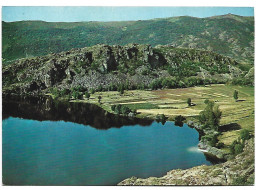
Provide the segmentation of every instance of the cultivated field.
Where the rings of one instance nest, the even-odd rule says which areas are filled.
[[[178,115],[184,116],[188,119],[196,120],[196,116],[205,108],[204,100],[207,99],[215,101],[219,105],[222,112],[221,125],[223,125],[222,129],[222,133],[219,137],[220,142],[222,142],[227,145],[231,144],[239,135],[239,131],[244,127],[254,133],[254,88],[252,87],[231,86],[223,85],[210,85],[212,86],[200,87],[195,87],[180,89],[167,89],[151,91],[138,90],[126,91],[121,95],[117,91],[105,92],[97,92],[91,96],[89,100],[82,100],[80,101],[92,103],[99,105],[106,110],[112,112],[111,105],[116,104],[123,104],[133,109],[137,109],[138,117],[148,117],[153,118],[158,114],[165,114],[171,121]],[[238,90],[238,101],[235,101],[233,97],[234,90]],[[190,108],[187,104],[187,98],[191,98],[193,104]],[[100,105],[98,102],[98,96],[102,97]]]

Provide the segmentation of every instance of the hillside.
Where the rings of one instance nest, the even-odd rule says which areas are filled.
[[[248,84],[252,84],[254,78],[246,72],[240,69],[241,64],[230,58],[211,52],[192,49],[186,49],[176,48],[169,46],[158,46],[154,48],[149,45],[130,44],[125,46],[119,46],[99,45],[58,53],[49,54],[45,56],[24,59],[20,59],[10,65],[3,67],[3,92],[9,92],[19,94],[24,94],[29,93],[36,94],[49,92],[54,89],[61,90],[76,88],[83,92],[87,90],[93,89],[97,91],[110,90],[117,90],[123,85],[125,89],[142,89],[147,88],[156,89],[165,87],[170,88],[179,88],[215,83],[224,83],[244,77],[242,82]]]
[[[79,22],[69,23],[55,22],[33,21],[7,22],[2,22],[2,29],[3,49],[2,51],[3,63],[12,63],[9,61],[19,58],[38,56],[45,55],[49,53],[57,53],[63,51],[67,51],[73,48],[79,48],[96,45],[101,43],[111,45],[125,45],[130,43],[151,44],[152,46],[169,44],[175,47],[194,48],[213,51],[220,54],[231,57],[236,60],[242,63],[253,63],[254,57],[254,17],[245,17],[229,14],[227,15],[205,18],[199,18],[184,16],[159,19],[133,21],[111,22]]]

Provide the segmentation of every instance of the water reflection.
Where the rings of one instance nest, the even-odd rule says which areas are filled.
[[[99,129],[108,129],[112,127],[119,128],[126,125],[135,125],[148,126],[152,124],[153,120],[126,117],[119,116],[109,113],[97,106],[92,104],[80,103],[73,103],[56,101],[49,97],[23,97],[14,96],[10,97],[3,97],[3,120],[11,116],[26,119],[31,119],[41,121],[48,120],[53,121],[57,121],[61,120],[66,121],[87,125]]]

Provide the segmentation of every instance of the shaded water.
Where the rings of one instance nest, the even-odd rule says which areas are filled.
[[[31,99],[7,100],[3,100],[3,171],[3,183],[9,185],[115,185],[124,179],[133,176],[145,178],[152,176],[162,176],[170,170],[179,168],[183,169],[203,164],[211,164],[206,159],[203,153],[197,150],[198,138],[198,133],[186,125],[179,127],[175,126],[173,122],[166,122],[165,125],[149,120],[143,120],[131,118],[117,117],[105,112],[96,106],[83,104],[58,104],[48,99]]]

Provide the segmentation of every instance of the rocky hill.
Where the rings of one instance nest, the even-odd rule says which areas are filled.
[[[186,87],[209,83],[223,83],[248,73],[239,69],[239,63],[230,58],[208,51],[203,51],[192,49],[182,49],[169,46],[158,46],[154,48],[149,45],[130,44],[125,46],[120,46],[116,45],[112,46],[100,44],[95,46],[78,49],[74,49],[65,52],[49,54],[44,56],[20,59],[14,63],[3,67],[3,92],[9,92],[19,94],[34,94],[45,93],[54,88],[61,90],[79,87],[85,89],[114,90],[116,89],[109,89],[122,84],[127,84],[127,89],[135,89],[139,87],[149,87],[153,89],[163,87]]]
[[[128,178],[118,184],[119,185],[135,185],[139,186],[144,185],[190,185],[254,185],[254,176],[255,172],[254,167],[255,163],[254,158],[254,139],[250,139],[245,145],[244,152],[238,155],[233,159],[221,164],[211,165],[213,166],[207,166],[203,165],[184,170],[173,170],[168,172],[165,176],[157,178],[158,177],[150,177],[146,179],[142,179],[135,177]]]
[[[253,63],[254,57],[254,17],[246,17],[229,14],[225,15],[205,18],[198,18],[185,16],[146,20],[133,21],[111,22],[76,22],[72,23],[54,22],[34,21],[2,22],[3,46],[2,51],[3,62],[7,64],[12,60],[19,58],[39,56],[45,55],[51,53],[57,53],[63,51],[67,51],[73,48],[81,48],[95,45],[101,43],[112,45],[125,45],[131,43],[150,44],[154,47],[159,44],[164,45],[173,45],[174,47],[195,48],[205,50],[213,51],[220,54],[231,57],[240,62]]]

